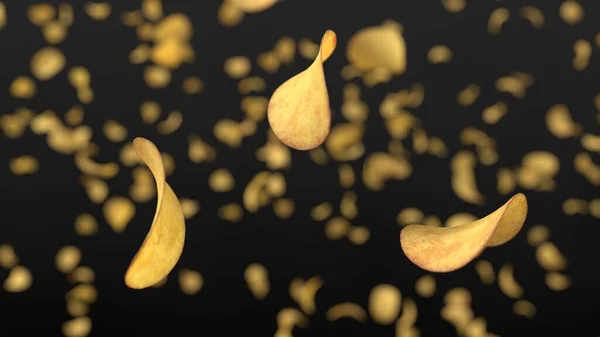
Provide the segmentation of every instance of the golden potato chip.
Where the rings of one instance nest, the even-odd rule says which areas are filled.
[[[157,195],[157,192],[153,176],[150,170],[146,167],[137,167],[132,170],[133,183],[130,187],[129,192],[131,199],[136,202],[141,203],[148,202]]]
[[[402,302],[402,297],[400,291],[395,286],[388,284],[379,284],[371,290],[368,301],[368,310],[371,317],[376,323],[383,325],[388,325],[393,323],[399,315]]]
[[[148,166],[155,178],[158,194],[156,211],[152,225],[148,234],[132,261],[125,275],[125,282],[128,287],[136,289],[145,288],[157,283],[169,274],[179,259],[183,250],[185,235],[185,221],[178,198],[165,180],[165,170],[160,153],[154,144],[146,139],[138,137],[133,140],[133,147],[142,161]]]
[[[129,53],[129,61],[133,64],[142,64],[146,62],[150,59],[150,54],[152,50],[147,44],[140,44],[134,49]]]
[[[353,244],[358,245],[363,245],[369,240],[370,236],[370,232],[368,228],[363,226],[355,226],[350,229],[350,230],[347,235],[348,235],[348,238]]]
[[[19,260],[12,246],[7,244],[4,244],[0,245],[0,267],[7,269],[9,269],[13,267],[19,263]]]
[[[330,217],[332,213],[332,207],[330,203],[325,202],[313,207],[311,210],[311,218],[316,221],[323,221]]]
[[[73,300],[71,301],[67,301],[67,311],[71,316],[75,317],[79,317],[84,316],[88,314],[90,310],[90,306],[86,303],[85,303],[81,301]]]
[[[51,4],[45,3],[41,3],[39,4],[34,4],[29,6],[27,10],[27,16],[29,20],[33,25],[38,26],[42,26],[52,21],[56,16],[56,12],[55,8]]]
[[[485,197],[478,191],[474,169],[476,164],[475,156],[471,152],[465,151],[460,151],[452,158],[451,163],[452,174],[451,183],[452,188],[456,195],[463,201],[478,205],[481,205],[485,203]]]
[[[566,276],[556,272],[549,272],[551,273],[547,273],[545,278],[545,282],[548,287],[549,288],[554,291],[561,291],[565,290],[569,288],[571,284],[571,282],[570,278]]]
[[[183,116],[181,112],[177,111],[172,111],[165,120],[157,124],[157,129],[160,134],[164,135],[168,135],[178,130],[182,124],[183,120]]]
[[[563,212],[567,215],[568,215],[583,214],[581,215],[587,214],[588,208],[588,203],[586,200],[574,198],[569,198],[564,201],[562,205]]]
[[[126,228],[129,223],[133,218],[135,214],[135,206],[132,201],[124,197],[112,197],[105,202],[103,206],[103,214],[107,222],[112,229],[117,233],[122,233]]]
[[[209,177],[209,186],[213,191],[218,192],[226,192],[230,191],[234,188],[235,184],[234,178],[231,173],[228,169],[222,168],[223,169],[218,169],[212,172]]]
[[[436,284],[435,279],[433,275],[424,275],[416,281],[415,286],[415,290],[421,297],[428,298],[432,297],[435,293],[436,288]]]
[[[562,19],[568,24],[573,25],[581,22],[584,16],[584,12],[583,8],[578,1],[574,0],[566,0],[560,5],[559,9],[559,13]]]
[[[352,226],[350,222],[346,219],[342,217],[337,216],[329,219],[325,225],[325,233],[326,237],[330,240],[338,240],[346,236],[350,230]]]
[[[91,202],[98,204],[105,201],[109,194],[109,189],[108,184],[104,181],[100,179],[93,177],[87,176],[83,176],[80,178],[80,182],[84,187],[86,192]]]
[[[270,284],[268,276],[268,272],[266,268],[262,265],[257,263],[252,263],[245,268],[244,274],[244,278],[249,289],[256,298],[260,300],[264,299],[268,294],[270,290]]]
[[[30,271],[26,267],[22,266],[16,266],[11,268],[7,278],[4,281],[3,287],[6,291],[16,293],[23,292],[30,288],[32,281],[32,275]]]
[[[299,305],[303,312],[308,315],[312,315],[316,311],[315,298],[316,292],[322,287],[323,283],[322,279],[318,277],[313,277],[305,281],[299,278],[296,278],[290,283],[289,290],[291,298]]]
[[[517,315],[523,316],[528,318],[531,319],[536,315],[537,310],[535,306],[531,302],[524,300],[517,300],[513,305],[513,312]]]
[[[141,6],[141,12],[145,18],[151,21],[157,21],[163,17],[163,8],[161,0],[143,0]]]
[[[592,53],[592,47],[591,43],[584,39],[580,39],[575,42],[573,48],[575,56],[572,62],[573,69],[580,72],[584,70],[588,67],[590,58]]]
[[[177,39],[183,41],[188,41],[192,38],[193,32],[193,25],[189,18],[185,14],[181,13],[175,13],[166,17],[157,24],[154,34],[154,41],[156,42],[168,39]]]
[[[60,248],[55,257],[55,264],[57,269],[61,272],[67,274],[74,270],[79,264],[81,260],[81,251],[76,247],[71,245]]]
[[[435,45],[428,51],[427,56],[428,61],[433,64],[447,63],[453,58],[453,54],[452,50],[448,47],[444,45]]]
[[[350,220],[355,219],[358,214],[358,209],[356,205],[357,197],[356,193],[352,192],[353,191],[349,191],[344,193],[341,200],[340,205],[340,211],[341,215]]]
[[[227,75],[231,78],[235,79],[239,79],[245,77],[249,74],[252,65],[250,61],[247,57],[243,56],[235,56],[229,58],[225,60],[224,65],[224,70]]]
[[[354,185],[355,181],[355,175],[354,171],[350,165],[346,164],[342,164],[338,169],[339,181],[340,185],[344,188],[350,188]]]
[[[160,66],[156,65],[147,66],[144,70],[144,79],[149,88],[153,88],[157,88],[155,89],[167,87],[171,81],[171,72],[167,68]]]
[[[11,95],[17,98],[28,99],[34,97],[37,92],[37,88],[36,84],[34,80],[26,76],[19,76],[13,80],[13,81],[10,85],[9,90]]]
[[[89,87],[91,82],[91,77],[89,71],[85,67],[81,66],[75,66],[69,70],[68,75],[68,79],[71,85],[76,88],[82,88]]]
[[[91,214],[87,213],[79,214],[75,220],[75,230],[79,236],[92,236],[96,234],[98,230],[98,225],[96,220]]]
[[[178,68],[185,62],[191,62],[195,57],[195,53],[193,49],[187,41],[183,41],[176,39],[167,39],[159,42],[153,47],[150,53],[150,60],[156,64],[172,70]]]
[[[189,77],[188,77],[183,81],[182,86],[184,92],[189,95],[196,95],[203,91],[205,87],[205,85],[203,81],[199,78],[195,76],[191,76]]]
[[[508,112],[508,107],[506,103],[500,101],[492,105],[487,107],[483,110],[482,115],[483,121],[488,124],[495,124]]]
[[[86,147],[76,152],[74,156],[74,160],[77,167],[82,173],[92,176],[108,179],[115,177],[118,173],[120,169],[118,164],[113,162],[103,163],[97,163],[90,157],[97,155],[99,151],[97,144],[89,143]]]
[[[536,252],[536,258],[541,267],[548,271],[562,271],[569,265],[566,259],[554,244],[550,242],[544,242],[537,247]]]
[[[343,302],[345,303],[340,303],[333,306],[328,309],[325,314],[327,321],[335,321],[342,318],[351,318],[359,322],[363,323],[367,321],[368,317],[366,311],[359,305],[355,303],[349,302]]]
[[[475,267],[476,271],[479,276],[482,283],[487,285],[492,284],[495,280],[495,275],[494,270],[492,265],[489,261],[485,260],[480,260],[476,263]]]
[[[409,225],[403,228],[400,234],[401,247],[408,258],[419,267],[432,272],[449,272],[461,268],[482,252],[484,248],[498,246],[512,239],[521,229],[527,214],[527,200],[523,194],[516,194],[501,207],[487,216],[470,224],[454,227],[432,227],[421,225]]]
[[[86,316],[81,316],[83,317],[78,317],[63,323],[62,328],[62,332],[65,337],[84,337],[88,336],[91,332],[92,328],[92,322],[90,318]]]
[[[72,300],[78,300],[83,301],[89,304],[94,304],[97,300],[98,294],[96,289],[93,285],[89,284],[79,284],[70,290],[65,296],[67,301]]]
[[[510,18],[510,12],[507,8],[501,7],[503,8],[498,8],[493,11],[490,15],[488,22],[488,32],[495,35],[499,34],[503,24]]]
[[[579,135],[581,128],[581,126],[573,121],[572,116],[567,106],[563,104],[556,104],[551,107],[548,111],[545,118],[546,125],[551,133],[556,137],[560,139],[565,139]]]
[[[295,206],[294,202],[290,199],[284,198],[276,200],[273,204],[273,208],[274,212],[278,218],[283,219],[288,219],[292,217],[295,210]]]
[[[70,283],[91,283],[94,281],[95,277],[95,273],[90,267],[84,266],[79,266],[67,275],[67,278]]]
[[[224,0],[219,8],[217,15],[218,20],[223,26],[228,27],[232,27],[238,25],[244,19],[245,13],[232,3],[231,0]]]
[[[247,13],[256,13],[264,11],[270,8],[281,0],[226,0],[235,6],[240,10]]]
[[[103,21],[107,19],[111,12],[111,5],[108,3],[101,3],[97,2],[87,1],[84,5],[84,9],[87,15],[93,19],[99,21]]]
[[[200,163],[204,161],[213,162],[216,158],[216,150],[211,146],[203,141],[198,137],[194,135],[189,137],[188,157],[191,161],[195,163]]]
[[[531,6],[524,6],[519,9],[520,16],[530,21],[533,27],[539,29],[543,27],[545,22],[544,15],[542,11],[539,8]]]
[[[57,75],[64,67],[66,63],[66,59],[64,55],[60,50],[53,47],[43,47],[34,54],[31,59],[30,71],[34,77],[41,81],[46,81],[51,79]]]
[[[358,159],[364,154],[365,148],[364,144],[361,143],[365,132],[365,126],[357,123],[343,123],[335,126],[331,131],[325,142],[325,146],[332,158],[338,161],[350,161]]]
[[[199,272],[184,268],[180,270],[178,275],[179,279],[179,284],[180,288],[184,294],[189,295],[194,295],[200,292],[204,283],[203,276]]]
[[[142,120],[145,124],[151,124],[155,123],[159,119],[161,112],[161,107],[158,102],[152,101],[144,101],[140,106],[140,112]]]
[[[442,0],[442,3],[445,9],[449,12],[454,13],[462,11],[466,6],[466,0]]]
[[[37,159],[31,156],[21,156],[14,158],[10,160],[9,165],[11,172],[15,175],[28,175],[33,174],[38,171],[39,167],[39,163]]]
[[[285,336],[291,336],[292,329],[296,326],[305,327],[307,323],[307,319],[301,311],[295,308],[284,308],[277,314],[276,318],[278,329],[278,331],[288,331],[290,335],[282,335]]]
[[[425,217],[422,211],[416,208],[412,207],[407,207],[400,211],[397,216],[397,222],[399,225],[403,225],[416,224],[422,222]]]
[[[588,210],[590,214],[591,215],[596,218],[600,218],[600,199],[593,199],[589,201],[588,205],[589,209]]]
[[[507,296],[514,299],[517,299],[523,296],[524,292],[522,287],[518,284],[514,277],[513,271],[514,271],[512,264],[504,264],[500,269],[498,275],[498,284],[502,292]]]
[[[354,34],[349,40],[346,47],[346,55],[352,67],[360,71],[365,72],[378,68],[387,70],[396,75],[404,73],[406,69],[406,45],[402,35],[402,31],[397,24],[384,24],[380,26],[375,26],[364,28]]]
[[[540,245],[548,240],[550,236],[550,233],[549,228],[543,225],[533,225],[528,232],[527,237],[528,242],[531,246],[536,247]]]
[[[467,87],[458,93],[457,98],[458,103],[463,106],[471,106],[477,99],[478,98],[481,91],[480,87],[476,84],[469,84]]]
[[[184,217],[186,220],[191,218],[196,215],[199,211],[200,209],[200,205],[198,201],[188,198],[182,198],[178,201],[180,201],[181,207]]]
[[[84,111],[82,107],[83,106],[77,105],[72,107],[65,113],[65,120],[67,124],[74,127],[80,125],[83,121],[84,115]]]
[[[233,148],[238,148],[241,144],[243,136],[242,130],[239,123],[230,119],[222,119],[215,124],[213,128],[213,132],[216,138],[220,141]]]
[[[516,187],[516,178],[514,173],[512,170],[504,168],[499,168],[496,174],[497,182],[497,189],[500,194],[506,195],[512,192]]]
[[[365,161],[364,160],[362,179],[366,187],[373,191],[378,191],[383,189],[385,182],[392,179],[399,180],[407,179],[412,173],[412,166],[408,161],[402,158],[398,158],[383,152],[376,152],[369,155]]]
[[[217,213],[220,218],[228,221],[234,223],[239,221],[243,218],[244,211],[240,205],[236,203],[232,203],[225,205],[218,209]]]
[[[67,26],[71,26],[73,24],[74,18],[73,12],[73,8],[70,4],[66,3],[62,3],[58,5],[58,20],[63,24]]]
[[[107,120],[103,126],[103,131],[106,138],[111,141],[116,143],[124,141],[127,137],[127,130],[125,127],[115,120]]]
[[[261,207],[260,196],[266,187],[270,176],[270,172],[266,171],[262,171],[257,174],[250,180],[243,193],[243,202],[244,206],[249,212],[254,213]],[[265,193],[266,197],[269,195]]]
[[[599,135],[587,134],[583,134],[580,140],[583,147],[587,150],[591,152],[596,152],[600,153],[600,137]]]
[[[7,138],[14,139],[20,137],[25,131],[28,126],[29,126],[34,114],[31,110],[24,108],[20,108],[13,114],[5,114],[0,117],[0,128],[4,133]],[[56,122],[56,117],[55,115],[46,121],[50,124]],[[44,115],[42,112],[37,118]],[[32,125],[32,131],[35,129]],[[48,114],[44,117],[49,117]],[[38,124],[40,124],[38,119]],[[49,120],[52,119],[52,122]]]
[[[323,68],[323,64],[331,55],[335,49],[337,42],[336,34],[328,29],[323,36],[319,53],[310,67],[288,80],[277,88],[269,101],[268,114],[269,125],[276,136],[286,145],[297,150],[309,150],[321,145],[329,133],[331,121],[330,103]],[[307,101],[307,97],[312,98]]]
[[[273,48],[273,52],[277,58],[281,63],[289,64],[293,62],[296,50],[296,43],[294,38],[288,36],[284,36],[279,38],[275,44]]]

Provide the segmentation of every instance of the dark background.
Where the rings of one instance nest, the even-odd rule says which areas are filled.
[[[93,141],[101,147],[98,161],[117,161],[120,145],[106,141],[100,128],[106,119],[116,119],[129,129],[128,141],[141,135],[175,158],[178,167],[168,181],[179,197],[199,199],[202,210],[187,223],[186,245],[181,259],[164,288],[137,291],[126,288],[122,278],[152,221],[156,200],[137,206],[137,215],[123,234],[115,234],[102,219],[101,207],[90,202],[77,180],[80,174],[70,156],[60,155],[47,147],[45,138],[29,132],[15,141],[0,134],[0,242],[13,245],[21,261],[33,274],[33,286],[23,294],[0,291],[1,334],[41,333],[46,336],[60,335],[61,324],[69,319],[63,295],[72,287],[54,265],[54,257],[59,248],[70,243],[82,248],[83,263],[95,269],[99,301],[92,306],[93,336],[148,335],[155,332],[170,336],[273,335],[276,329],[275,314],[286,306],[296,307],[287,290],[292,278],[320,276],[325,284],[317,294],[317,310],[306,329],[295,329],[294,336],[394,336],[394,326],[380,326],[371,321],[364,325],[350,320],[326,322],[324,313],[332,305],[350,300],[365,306],[372,286],[390,282],[418,303],[421,336],[454,336],[454,328],[439,317],[445,291],[457,286],[467,287],[472,293],[474,314],[487,318],[488,331],[504,336],[560,335],[593,336],[600,330],[592,321],[598,318],[598,220],[588,215],[566,216],[561,211],[562,202],[571,196],[591,200],[599,191],[573,170],[573,157],[582,150],[578,139],[558,140],[547,131],[543,117],[550,106],[564,102],[587,133],[599,133],[593,100],[599,89],[600,59],[595,45],[588,69],[580,73],[572,70],[573,42],[580,37],[592,41],[600,29],[600,2],[580,0],[585,10],[584,22],[571,27],[558,16],[559,1],[469,1],[464,12],[451,14],[437,1],[396,1],[286,0],[263,13],[248,15],[236,28],[224,28],[215,17],[221,1],[163,1],[165,15],[182,11],[193,21],[196,61],[175,71],[171,85],[161,90],[148,89],[142,78],[143,65],[130,65],[127,54],[139,44],[134,30],[120,23],[119,12],[140,8],[138,1],[114,1],[112,15],[102,23],[85,16],[81,2],[72,0],[77,15],[66,40],[59,45],[71,66],[84,65],[91,71],[95,100],[85,108],[85,124],[95,129]],[[337,206],[343,191],[338,185],[337,164],[316,166],[305,152],[294,151],[292,168],[284,172],[288,183],[287,196],[296,202],[296,213],[291,220],[278,220],[268,207],[255,214],[246,213],[241,222],[233,224],[218,219],[216,209],[230,202],[241,202],[241,194],[249,179],[266,167],[255,159],[255,151],[266,142],[267,121],[235,151],[217,141],[211,132],[215,122],[223,118],[242,119],[236,83],[221,70],[224,58],[242,54],[254,59],[284,35],[318,41],[327,28],[338,33],[338,48],[325,67],[335,124],[343,120],[339,113],[344,83],[339,76],[345,60],[345,43],[355,31],[390,18],[403,24],[408,54],[408,71],[387,84],[363,90],[362,98],[371,106],[365,142],[367,153],[386,150],[389,139],[377,108],[385,95],[419,82],[425,86],[425,102],[413,112],[429,135],[443,138],[452,154],[464,148],[457,135],[466,125],[481,128],[497,140],[500,159],[493,167],[477,167],[478,186],[488,200],[484,207],[473,206],[458,199],[451,190],[449,159],[412,155],[413,175],[407,181],[391,181],[378,194],[364,188],[359,178],[353,190],[358,194],[359,217],[352,223],[369,227],[372,236],[365,246],[354,246],[346,240],[330,241],[324,237],[323,224],[310,220],[310,208],[326,200]],[[496,271],[504,262],[515,265],[515,276],[525,289],[525,298],[537,306],[538,314],[532,321],[512,313],[512,300],[503,295],[496,285],[482,286],[472,263],[457,272],[435,276],[439,286],[433,299],[422,299],[414,292],[414,280],[427,273],[410,263],[400,249],[396,214],[410,205],[443,219],[460,210],[482,216],[496,209],[509,198],[496,193],[495,171],[499,167],[517,167],[523,154],[536,150],[549,150],[561,157],[558,188],[552,193],[526,191],[531,209],[523,231],[506,245],[486,250],[482,257],[491,261]],[[0,35],[0,113],[9,113],[23,105],[39,113],[49,108],[61,115],[78,102],[75,90],[68,84],[66,71],[38,86],[38,94],[30,101],[10,97],[7,87],[17,75],[28,75],[30,56],[45,44],[39,29],[26,20],[27,1],[7,0],[8,23]],[[526,231],[534,224],[546,224],[552,231],[551,239],[568,259],[572,288],[554,293],[544,285],[544,271],[536,262],[534,249],[527,244]],[[162,137],[153,126],[140,122],[139,103],[151,99],[161,103],[164,112],[179,110],[184,114],[184,124],[176,133]],[[523,101],[495,91],[494,80],[513,71],[530,72],[536,79]],[[272,291],[264,301],[255,300],[242,279],[245,266],[256,261],[268,267]],[[218,149],[215,163],[192,164],[187,157],[187,137],[194,132]],[[199,271],[204,277],[204,287],[197,296],[186,296],[179,289],[176,271],[184,267]],[[295,63],[270,76],[255,66],[254,73],[267,79],[267,98],[278,85],[311,63],[297,55]],[[41,170],[33,176],[13,176],[8,167],[9,158],[30,153],[40,160]],[[208,189],[209,172],[227,166],[237,180],[233,192],[217,194]],[[101,228],[95,237],[80,237],[72,230],[75,217],[82,212],[95,214]],[[481,109],[503,99],[510,111],[499,124],[491,126],[481,122]],[[487,32],[488,14],[502,5],[512,12],[498,37]],[[432,65],[426,59],[427,51],[436,44],[448,44],[455,54],[450,64]],[[456,94],[470,83],[479,83],[483,91],[475,104],[467,109],[456,104]],[[545,28],[535,29],[517,14],[521,5],[535,5],[544,12]],[[206,90],[196,97],[183,94],[180,82],[192,74],[206,82]],[[124,169],[109,183],[112,195],[126,195],[131,181],[130,169]],[[352,164],[358,174],[365,156]],[[1,281],[9,271],[0,270]]]

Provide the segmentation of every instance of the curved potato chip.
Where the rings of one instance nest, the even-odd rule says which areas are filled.
[[[135,289],[147,288],[159,282],[170,273],[179,259],[183,250],[185,238],[185,221],[178,198],[165,180],[165,172],[160,153],[154,144],[146,139],[138,137],[133,140],[133,146],[138,155],[151,171],[156,181],[158,194],[156,211],[152,225],[148,234],[131,263],[125,275],[125,282],[128,287]]]
[[[390,284],[379,284],[371,290],[368,300],[368,310],[373,320],[377,323],[383,325],[388,325],[393,323],[399,315],[402,302],[402,297],[400,291],[394,286]]]
[[[514,267],[510,264],[504,264],[500,269],[498,275],[498,284],[501,291],[507,296],[514,299],[517,299],[523,296],[524,290],[514,277]]]
[[[394,74],[402,74],[406,68],[406,45],[402,33],[397,24],[384,24],[379,26],[368,27],[360,30],[351,37],[347,44],[346,53],[348,59],[353,68],[362,71],[367,71],[379,68],[385,69],[390,71]]]
[[[270,99],[267,113],[270,126],[275,135],[285,144],[292,148],[299,150],[310,150],[321,145],[329,133],[331,124],[331,115],[329,98],[323,68],[323,64],[331,55],[335,49],[337,42],[337,35],[329,29],[323,36],[319,53],[312,64],[307,69],[288,80],[277,88]]]
[[[83,317],[78,317],[63,323],[62,328],[62,332],[64,336],[69,337],[81,337],[88,336],[92,329],[92,320],[86,316],[81,316]]]
[[[335,321],[342,318],[351,318],[359,322],[366,322],[367,318],[367,314],[365,310],[359,305],[355,303],[350,302],[346,302],[337,304],[328,309],[325,315],[328,321]]]
[[[64,67],[66,63],[66,59],[63,53],[59,49],[52,47],[43,47],[32,56],[31,61],[31,72],[38,80],[43,81],[49,80],[58,74]]]
[[[22,266],[14,266],[10,271],[9,275],[4,281],[3,287],[6,291],[16,293],[25,291],[31,287],[32,281],[32,275],[30,271],[26,267]]]
[[[246,13],[256,13],[264,11],[270,8],[281,0],[226,0],[228,1],[240,10]]]
[[[432,272],[449,272],[461,268],[481,253],[485,247],[492,247],[500,245],[512,239],[521,229],[527,214],[527,201],[526,196],[520,193],[514,196],[501,207],[487,216],[470,224],[454,227],[433,227],[421,225],[408,225],[400,232],[400,240],[402,249],[408,258],[419,267]]]

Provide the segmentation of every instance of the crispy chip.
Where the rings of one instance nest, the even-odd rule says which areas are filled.
[[[406,69],[406,45],[401,30],[397,24],[384,24],[380,26],[367,27],[355,33],[348,42],[346,48],[346,54],[347,58],[354,69],[365,72],[378,68],[385,69],[396,75],[404,73]]]
[[[319,53],[310,67],[290,79],[277,88],[269,101],[268,118],[271,129],[280,140],[289,147],[299,150],[310,150],[322,144],[330,131],[331,117],[329,98],[323,68],[323,64],[331,55],[335,49],[337,41],[336,34],[332,31],[328,30],[323,36]],[[310,100],[305,99],[310,96]]]
[[[507,296],[514,299],[517,299],[523,296],[524,292],[523,288],[519,285],[515,279],[513,274],[514,270],[512,264],[504,264],[500,269],[498,275],[498,284],[502,292]]]
[[[263,265],[256,263],[252,263],[245,268],[244,274],[244,278],[246,282],[249,289],[256,298],[260,300],[264,299],[268,294],[270,290],[270,286],[267,269]]]
[[[376,286],[371,290],[368,301],[368,310],[371,317],[377,324],[388,325],[393,323],[399,315],[402,302],[402,297],[400,291],[395,286],[388,284],[381,284]]]
[[[125,275],[125,282],[128,287],[136,289],[147,288],[157,283],[169,274],[179,259],[183,250],[185,235],[185,222],[179,201],[172,189],[165,181],[165,172],[160,153],[153,143],[146,139],[138,137],[134,139],[133,146],[140,158],[152,172],[156,182],[158,194],[156,211],[152,225],[148,234],[132,261]]]
[[[63,53],[59,50],[53,47],[43,47],[32,56],[30,68],[32,75],[41,81],[46,81],[51,79],[57,75],[64,67],[66,63],[66,59]]]
[[[32,275],[30,271],[26,267],[22,266],[16,266],[11,268],[10,272],[4,282],[3,286],[6,291],[16,293],[23,292],[30,288],[32,281]]]
[[[359,322],[366,322],[368,318],[366,311],[359,305],[355,303],[349,302],[343,302],[345,303],[340,303],[333,306],[328,309],[325,314],[327,321],[335,321],[342,318],[351,318]]]
[[[485,247],[492,247],[501,245],[513,238],[520,230],[525,220],[527,213],[527,200],[523,194],[516,194],[501,207],[487,216],[470,224],[454,227],[432,227],[421,225],[409,225],[402,229],[400,236],[400,240],[403,251],[411,261],[423,269],[434,272],[449,272],[461,268],[482,252]]]

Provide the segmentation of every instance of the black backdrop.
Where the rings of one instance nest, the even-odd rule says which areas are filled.
[[[292,278],[320,276],[325,284],[317,295],[317,311],[310,319],[309,328],[294,330],[294,336],[393,336],[395,327],[349,321],[326,322],[324,312],[335,303],[353,301],[365,306],[370,289],[378,283],[391,283],[417,302],[419,313],[417,325],[423,336],[453,336],[454,328],[439,317],[445,291],[459,285],[472,290],[474,313],[487,319],[488,330],[502,336],[559,334],[583,337],[597,316],[598,221],[588,215],[565,216],[560,205],[568,197],[592,199],[598,191],[572,169],[573,156],[582,150],[578,139],[562,141],[551,136],[544,124],[545,113],[551,105],[564,102],[587,133],[600,132],[592,99],[599,92],[600,50],[595,46],[589,67],[582,73],[572,70],[573,42],[580,37],[592,41],[599,30],[600,6],[594,0],[581,0],[586,15],[583,23],[569,27],[558,16],[559,1],[528,1],[545,13],[546,27],[537,30],[517,15],[523,1],[469,1],[465,11],[450,15],[438,1],[385,1],[285,0],[264,13],[249,15],[235,28],[223,28],[215,18],[220,1],[167,1],[163,2],[165,14],[183,12],[193,20],[196,61],[174,72],[173,84],[192,74],[206,82],[206,90],[198,96],[186,96],[176,84],[160,90],[149,89],[142,80],[143,66],[128,63],[128,53],[139,43],[134,30],[121,24],[118,12],[140,8],[137,1],[114,1],[112,15],[103,23],[85,16],[81,2],[72,1],[77,15],[66,40],[58,46],[67,56],[67,67],[80,64],[90,69],[96,99],[86,107],[85,123],[95,130],[93,141],[101,147],[98,161],[118,160],[119,145],[105,141],[100,129],[106,119],[116,119],[129,129],[129,140],[138,135],[149,139],[176,159],[176,172],[167,180],[179,196],[200,200],[202,210],[187,223],[187,242],[181,259],[165,287],[136,291],[126,288],[122,277],[151,223],[156,201],[138,205],[136,216],[125,232],[117,235],[103,221],[100,207],[91,203],[76,178],[80,175],[71,158],[49,150],[44,138],[27,131],[23,137],[13,141],[0,134],[0,196],[0,242],[13,245],[22,263],[33,272],[33,286],[23,294],[0,291],[1,331],[8,336],[27,333],[60,334],[61,324],[69,319],[63,297],[71,286],[54,266],[54,255],[63,245],[74,244],[83,250],[82,264],[95,269],[99,302],[92,306],[93,336],[152,334],[222,336],[238,334],[272,336],[276,329],[275,315],[282,307],[295,306],[287,290]],[[365,246],[354,246],[345,240],[327,241],[322,224],[310,220],[310,208],[325,200],[337,204],[343,192],[337,182],[337,165],[316,166],[305,152],[294,152],[292,168],[285,172],[289,196],[297,203],[294,218],[280,221],[268,208],[245,216],[235,225],[218,219],[216,209],[230,202],[241,202],[241,191],[250,178],[265,167],[253,157],[256,149],[266,142],[267,121],[235,151],[218,142],[211,133],[214,123],[221,118],[242,118],[236,84],[222,72],[223,59],[236,55],[255,56],[271,47],[280,36],[308,37],[317,42],[326,28],[338,33],[338,48],[325,68],[335,123],[343,121],[339,113],[343,83],[339,74],[345,60],[344,43],[359,29],[391,18],[403,24],[408,53],[407,73],[375,88],[362,90],[371,111],[364,141],[368,152],[385,150],[389,139],[377,110],[384,95],[419,82],[425,86],[425,103],[414,112],[430,135],[443,138],[452,153],[464,148],[457,135],[469,124],[483,129],[497,140],[500,159],[494,166],[477,168],[478,185],[489,201],[480,208],[459,200],[450,189],[449,159],[413,155],[414,174],[409,180],[388,182],[383,192],[375,193],[358,184],[354,189],[358,195],[359,217],[353,222],[370,227],[372,237]],[[483,216],[507,201],[495,191],[495,168],[519,166],[521,156],[534,150],[548,150],[560,155],[561,169],[557,177],[558,187],[553,193],[528,192],[530,211],[524,230],[509,243],[482,253],[497,268],[507,261],[515,265],[515,277],[524,286],[526,297],[539,308],[533,321],[512,314],[512,302],[495,285],[481,285],[472,262],[460,271],[435,276],[439,286],[433,299],[420,299],[413,289],[415,280],[426,273],[410,263],[400,250],[396,213],[411,205],[443,219],[460,210]],[[35,99],[24,101],[9,96],[8,86],[16,76],[28,73],[30,56],[45,43],[38,29],[26,19],[27,1],[7,0],[8,24],[0,33],[0,113],[8,113],[23,105],[39,113],[47,108],[62,113],[79,102],[64,70],[53,80],[39,85]],[[568,259],[572,288],[561,292],[550,292],[525,236],[527,228],[537,223],[550,226],[553,241]],[[184,116],[184,125],[172,135],[160,136],[154,127],[141,123],[138,105],[149,98],[162,104],[163,111],[180,110]],[[537,79],[522,101],[494,91],[494,80],[513,71],[531,72]],[[268,268],[272,290],[264,302],[254,299],[244,283],[243,269],[254,261]],[[194,132],[217,148],[217,162],[193,165],[187,157],[187,137]],[[203,274],[205,285],[197,296],[186,296],[178,288],[176,271],[185,266]],[[216,194],[208,189],[208,174],[218,167],[228,167],[238,181],[231,193]],[[33,154],[42,164],[39,172],[31,176],[12,176],[7,160],[22,154]],[[89,211],[100,220],[100,233],[90,238],[76,236],[72,227],[76,214]],[[495,127],[481,122],[481,109],[501,98],[509,104],[509,114]],[[310,62],[297,56],[294,64],[266,77],[268,94],[289,77],[306,67]],[[503,5],[513,13],[498,37],[487,33],[488,14]],[[426,59],[427,51],[436,43],[450,46],[455,54],[450,64],[432,65]],[[456,94],[471,82],[483,88],[477,103],[467,109],[456,104]],[[126,170],[110,182],[111,193],[126,195],[132,178]],[[361,159],[351,164],[359,171]],[[9,272],[0,270],[0,280]]]

